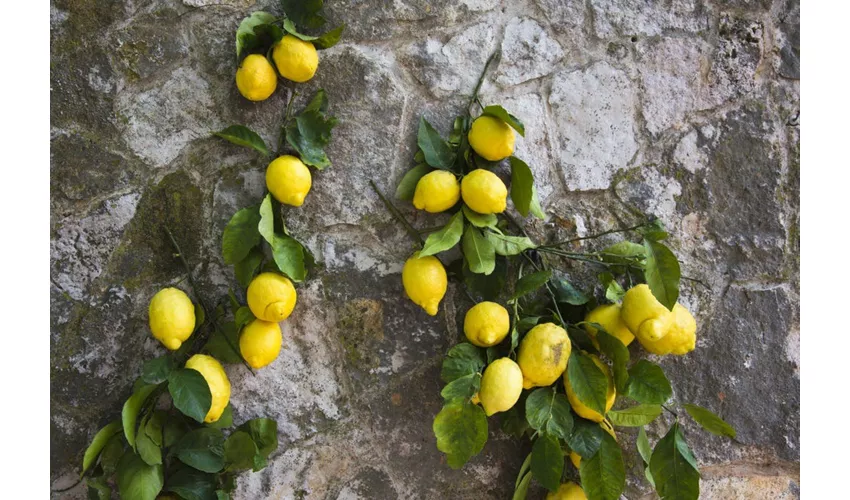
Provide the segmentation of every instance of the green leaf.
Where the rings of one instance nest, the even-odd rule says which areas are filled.
[[[291,19],[294,23],[307,29],[314,29],[322,27],[326,21],[322,13],[323,0],[281,0],[281,6],[287,18]]]
[[[420,179],[425,175],[431,172],[432,168],[426,164],[419,164],[408,171],[404,176],[398,186],[395,194],[396,198],[404,200],[412,200],[414,196],[416,187]]]
[[[236,429],[248,433],[256,444],[260,454],[263,458],[267,458],[278,446],[277,422],[268,418],[258,418],[247,421]],[[254,472],[258,471],[255,467]]]
[[[608,379],[605,373],[594,363],[592,358],[581,353],[578,349],[574,349],[571,353],[567,368],[570,385],[576,396],[584,405],[600,414],[605,415],[606,398],[608,386]]]
[[[231,496],[226,492],[221,490],[216,490],[215,492],[216,496],[216,500],[231,500]]]
[[[423,248],[420,252],[418,256],[423,257],[436,254],[450,249],[456,245],[461,239],[463,232],[463,213],[457,212],[442,229],[430,234],[426,240]]]
[[[547,281],[551,278],[552,274],[551,270],[545,270],[543,271],[539,271],[525,275],[516,282],[515,291],[510,300],[514,300],[533,292],[545,285]]]
[[[249,46],[252,39],[256,40],[253,29],[256,26],[273,22],[277,18],[273,15],[262,11],[257,11],[241,21],[236,33],[236,50],[237,58],[239,58],[243,49],[249,49],[254,47],[246,46],[246,41]]]
[[[329,167],[331,163],[324,150],[330,139],[332,129],[337,123],[337,119],[333,117],[326,117],[323,112],[311,109],[303,112],[286,128],[286,140],[299,154],[305,164],[314,166],[320,170]]]
[[[561,302],[578,306],[586,304],[589,300],[588,296],[576,288],[565,278],[559,276],[557,279],[553,279],[552,282],[553,291],[558,302]]]
[[[116,433],[108,442],[100,454],[100,466],[102,469],[105,476],[111,476],[115,471],[120,460],[125,453],[124,438],[122,433]]]
[[[313,36],[305,35],[298,32],[296,27],[291,19],[284,19],[283,26],[284,30],[290,34],[304,41],[311,42],[317,39],[319,37]]]
[[[599,325],[593,324],[597,329],[596,338],[600,346],[601,351],[613,362],[613,376],[616,388],[618,392],[622,393],[625,389],[628,379],[628,375],[627,366],[630,360],[630,355],[627,347],[617,338],[607,332]]]
[[[224,139],[232,143],[237,145],[251,148],[266,156],[270,154],[268,149],[264,141],[258,134],[247,127],[240,125],[232,125],[222,130],[213,134],[213,135]]]
[[[721,436],[726,436],[734,439],[737,433],[733,427],[708,409],[692,404],[684,404],[683,406],[691,417],[700,425],[705,429],[714,434]]]
[[[218,420],[214,422],[206,423],[205,426],[219,429],[225,429],[230,428],[233,424],[232,406],[229,401],[227,405],[224,409]]]
[[[139,412],[147,399],[158,385],[153,384],[140,386],[125,403],[122,409],[122,422],[124,433],[128,443],[135,449],[136,425]]]
[[[116,472],[116,479],[120,495],[123,500],[154,500],[161,490],[164,482],[163,465],[148,465],[136,454],[132,450],[128,450],[119,462]]]
[[[515,491],[513,495],[512,500],[526,500],[527,494],[529,487],[533,474],[529,472],[530,473],[525,474],[517,485]]]
[[[491,228],[496,226],[498,219],[495,214],[480,214],[472,210],[464,204],[462,210],[467,220],[474,226],[480,228]]]
[[[168,417],[167,413],[161,410],[158,410],[149,415],[145,423],[144,432],[156,446],[161,447],[163,443],[163,426]]]
[[[503,289],[507,279],[507,263],[505,257],[497,256],[495,259],[495,266],[494,270],[490,275],[478,274],[474,273],[469,269],[467,264],[464,259],[462,266],[462,271],[464,282],[471,292],[480,296],[485,300],[494,300],[498,297],[501,290]]]
[[[661,405],[649,404],[636,406],[620,410],[612,410],[608,412],[607,417],[613,425],[623,427],[641,427],[655,420],[663,411]]]
[[[84,453],[83,464],[81,472],[81,476],[93,465],[100,454],[111,438],[122,430],[122,423],[116,420],[108,424],[96,433],[91,443]]]
[[[314,47],[318,50],[324,50],[332,47],[338,43],[345,29],[345,24],[343,24],[325,33],[314,40],[313,43]]]
[[[668,432],[656,445],[650,460],[650,469],[651,475],[655,482],[657,491],[661,498],[665,500],[690,500],[699,498],[699,484],[700,476],[697,468],[692,462],[692,456],[680,431],[678,423],[674,423]]]
[[[185,500],[216,500],[216,479],[214,475],[197,470],[190,467],[182,467],[174,473],[169,476],[166,484],[164,490],[175,493]]]
[[[165,448],[170,448],[179,441],[186,432],[188,432],[189,428],[183,416],[178,414],[179,415],[169,415],[169,418],[164,422],[163,429],[162,446]]]
[[[671,311],[677,302],[679,293],[679,283],[681,275],[679,262],[673,253],[665,245],[649,239],[644,239],[644,247],[646,252],[645,277],[651,291],[658,301]]]
[[[448,144],[441,138],[439,134],[424,117],[421,117],[417,136],[418,145],[424,155],[424,158],[427,164],[435,168],[446,170],[451,170],[454,162],[454,154]]]
[[[260,220],[260,215],[256,206],[242,209],[235,213],[228,223],[224,230],[222,240],[222,255],[225,263],[232,265],[244,259],[255,245],[256,246],[260,240],[260,234],[258,231],[258,224]]]
[[[477,393],[480,387],[481,374],[477,373],[473,373],[456,379],[446,385],[440,393],[445,402],[448,403],[454,400],[462,400],[467,401],[471,399],[473,395]]]
[[[234,265],[234,273],[238,282],[243,289],[247,289],[250,283],[253,279],[262,263],[264,256],[262,250],[258,247],[253,247],[246,257]]]
[[[531,455],[531,472],[538,482],[550,491],[556,491],[560,486],[560,481],[564,466],[564,456],[557,438],[556,437],[545,433],[541,433],[533,445]]]
[[[533,175],[531,170],[525,162],[514,156],[510,156],[511,174],[511,188],[510,195],[515,207],[520,214],[524,217],[528,216],[533,195],[534,181]]]
[[[631,261],[644,259],[646,255],[646,251],[643,245],[624,240],[614,244],[604,249],[600,253],[600,257],[606,262],[618,264],[624,264]]]
[[[508,112],[500,105],[489,105],[482,110],[482,115],[492,116],[503,121],[517,131],[520,135],[524,137],[524,133],[525,131],[523,123],[516,117]]]
[[[285,31],[275,24],[262,24],[254,27],[253,31],[257,41],[256,44],[258,48],[272,47],[280,41],[285,35]]]
[[[221,430],[207,427],[202,427],[189,432],[182,437],[171,450],[183,463],[201,471],[213,473],[221,471],[224,467],[224,445],[225,439]]]
[[[628,370],[629,378],[626,388],[626,395],[631,398],[641,403],[650,404],[664,404],[672,395],[672,388],[669,381],[660,366],[645,360],[640,360]]]
[[[463,252],[469,269],[474,273],[489,275],[495,270],[495,252],[493,247],[480,230],[472,226],[468,226],[464,232],[462,244]]]
[[[259,210],[260,218],[257,229],[259,233],[270,245],[274,243],[274,211],[272,205],[271,194],[266,194],[260,206]]]
[[[645,464],[649,465],[652,453],[652,449],[648,440],[645,429],[644,427],[640,427],[637,440],[637,449]]]
[[[202,375],[196,370],[183,368],[172,372],[168,380],[168,388],[173,400],[174,406],[184,414],[198,422],[202,423],[211,406],[211,393],[208,384]]]
[[[486,364],[484,351],[480,348],[470,343],[463,342],[450,349],[447,354],[442,363],[441,374],[441,378],[444,382],[449,383],[459,378],[480,372]]]
[[[198,303],[194,303],[195,323],[194,330],[193,328],[193,333],[197,331],[205,322],[205,311],[203,306]]]
[[[456,400],[445,405],[435,418],[432,426],[434,434],[437,440],[437,447],[441,452],[446,453],[448,465],[454,469],[459,469],[473,456],[479,454],[486,442],[488,434],[487,418],[483,409],[479,406],[466,402]]]
[[[566,441],[569,439],[573,426],[573,420],[568,399],[564,394],[557,393],[553,387],[535,389],[528,397],[526,401],[526,417],[530,427],[538,431],[544,432]]]
[[[621,285],[617,281],[613,279],[607,283],[605,295],[607,300],[613,303],[617,303],[621,301],[625,295],[625,291]]]
[[[654,219],[653,221],[645,225],[639,229],[639,232],[647,239],[655,241],[666,239],[668,236],[663,224],[659,219]]]
[[[305,262],[304,249],[300,242],[291,237],[285,235],[275,234],[272,249],[273,258],[280,272],[284,274],[294,282],[301,282],[306,278],[307,272]]]
[[[486,234],[487,239],[493,244],[495,251],[498,255],[509,256],[517,255],[526,250],[536,248],[536,245],[527,237],[510,236],[488,231]]]
[[[106,476],[99,476],[97,477],[90,477],[86,478],[87,494],[87,498],[90,500],[111,500],[112,496],[112,489],[107,482]]]
[[[598,350],[594,342],[594,338],[583,328],[579,328],[569,323],[566,328],[573,346],[573,348],[577,347],[582,350],[592,354],[597,354]]]
[[[155,465],[162,464],[162,455],[160,447],[144,432],[140,432],[136,438],[136,448],[143,461],[149,465]]]
[[[170,354],[165,354],[165,355],[149,360],[143,364],[141,377],[143,381],[149,384],[158,384],[165,381],[174,368],[174,360]]]
[[[541,318],[540,316],[527,316],[522,318],[518,321],[516,326],[521,333],[525,333],[532,328],[538,324]]]
[[[238,330],[242,331],[242,328],[252,321],[256,319],[249,307],[245,306],[240,306],[234,314],[234,321]]]
[[[598,451],[591,457],[582,459],[579,469],[582,486],[588,499],[613,500],[619,499],[625,487],[625,466],[620,446],[612,436],[604,432]]]
[[[537,218],[541,220],[545,220],[546,215],[540,203],[537,192],[536,187],[532,185],[532,197],[530,205],[530,212]]]
[[[518,488],[523,479],[526,474],[530,469],[531,457],[531,453],[529,453],[522,464],[516,479],[515,484],[515,489]]]
[[[227,470],[235,471],[248,469],[252,468],[254,461],[254,457],[260,453],[250,434],[244,431],[237,431],[230,435],[224,443],[224,458],[227,465]]]
[[[573,432],[568,443],[570,448],[578,454],[584,459],[592,457],[597,451],[601,444],[603,435],[607,434],[598,423],[581,418],[575,418],[574,423]]]
[[[507,434],[520,439],[530,428],[526,416],[526,404],[529,393],[527,391],[523,391],[519,399],[515,405],[505,412],[501,412],[501,430]]]
[[[228,363],[232,364],[241,362],[240,354],[234,350],[238,345],[238,331],[234,322],[221,323],[219,329],[217,329],[211,334],[209,339],[202,350],[214,357],[222,363]]]

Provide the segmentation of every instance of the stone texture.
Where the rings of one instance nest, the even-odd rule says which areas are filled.
[[[502,86],[510,86],[525,82],[551,73],[564,55],[562,48],[534,19],[517,18],[510,21],[506,27],[501,49],[502,58],[496,71],[495,81]]]
[[[696,33],[709,30],[709,18],[700,2],[693,0],[651,0],[643,1],[621,0],[590,0],[595,13],[594,26],[598,37],[603,38],[633,35],[655,36],[672,31],[682,31]]]

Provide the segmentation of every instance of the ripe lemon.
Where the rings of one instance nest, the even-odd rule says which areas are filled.
[[[666,335],[657,341],[653,342],[648,340],[640,341],[641,345],[648,351],[654,354],[661,355],[673,354],[676,355],[683,355],[695,349],[696,334],[696,323],[694,318],[688,310],[682,305],[677,303],[672,312],[674,316],[674,321]]]
[[[471,147],[477,154],[489,161],[499,161],[513,154],[515,142],[515,132],[508,124],[501,120],[491,116],[483,115],[474,120],[471,126],[468,138]]]
[[[294,308],[297,300],[297,293],[291,281],[286,277],[276,273],[264,272],[255,277],[249,285],[246,293],[248,306],[256,318],[266,321],[273,322],[283,321],[290,315]]]
[[[299,158],[289,155],[284,155],[277,158],[270,163],[266,171],[266,184],[269,191],[280,203],[297,207],[302,205],[311,188],[312,180],[310,170]]]
[[[580,467],[581,457],[579,454],[574,451],[570,451],[569,457],[572,463],[577,469]],[[613,428],[605,419],[599,425],[610,435],[617,441],[617,438]]]
[[[560,485],[559,489],[557,491],[548,493],[545,500],[588,500],[581,486],[573,482],[568,482]]]
[[[647,284],[640,284],[629,289],[624,296],[621,313],[621,317],[629,329],[639,340],[655,342],[667,334],[668,329],[675,319],[671,311],[669,310],[656,299]]]
[[[584,321],[591,323],[597,323],[603,327],[606,331],[620,340],[623,344],[627,346],[634,340],[634,336],[623,321],[621,317],[621,306],[617,304],[600,305],[587,314]],[[595,339],[597,329],[589,325],[585,325],[585,330]]]
[[[164,288],[154,295],[149,305],[149,324],[153,337],[157,339],[169,350],[177,350],[191,335],[194,330],[196,318],[193,303],[183,291],[176,288]]]
[[[602,422],[605,416],[588,407],[579,400],[570,383],[569,378],[565,373],[564,380],[567,397],[573,409],[580,417],[597,422]],[[595,355],[590,355],[593,362],[598,367],[605,373],[608,383],[606,396],[605,413],[613,406],[616,398],[616,387],[611,372],[605,364]]]
[[[510,327],[510,320],[508,312],[504,307],[497,303],[485,301],[477,304],[468,310],[464,319],[464,332],[468,340],[473,344],[480,347],[489,347],[500,343],[508,334]]]
[[[424,210],[431,213],[436,213],[444,211],[455,205],[460,198],[460,183],[457,179],[454,174],[443,170],[435,170],[422,177],[417,183],[413,199],[413,204],[417,209]]]
[[[419,252],[415,252],[404,264],[402,273],[403,285],[407,296],[416,304],[423,308],[427,314],[433,316],[437,315],[439,304],[447,291],[447,274],[441,262],[434,256],[419,257]]]
[[[487,416],[508,410],[514,406],[518,400],[522,391],[523,375],[517,363],[509,358],[505,357],[496,360],[489,364],[483,374],[477,399],[481,404]]]
[[[461,185],[461,194],[466,205],[474,211],[483,214],[495,214],[503,212],[506,208],[507,194],[508,194],[506,186],[497,175],[487,170],[481,169],[477,169],[464,176]]]
[[[226,374],[222,366],[216,359],[211,356],[202,354],[195,354],[186,361],[185,368],[198,371],[204,378],[208,384],[212,397],[212,401],[211,406],[204,420],[205,422],[209,423],[217,421],[228,404],[231,392],[231,386]]]
[[[312,43],[301,40],[290,34],[286,34],[274,47],[272,56],[278,70],[283,77],[295,82],[302,83],[311,79],[314,75],[317,69],[319,60],[317,51]]]
[[[251,54],[245,58],[236,73],[236,84],[238,89],[242,96],[252,101],[261,101],[267,99],[275,91],[277,83],[277,74],[268,59],[262,55],[256,54]]]
[[[566,331],[562,328],[552,323],[546,323],[535,326],[527,333],[520,344],[517,359],[523,375],[523,388],[528,389],[539,386],[543,387],[551,385],[564,373],[571,353],[571,344]]]
[[[239,339],[239,346],[242,356],[251,367],[256,369],[261,368],[269,364],[277,358],[281,349],[282,343],[282,335],[280,327],[277,322],[272,322],[255,319],[244,328]]]

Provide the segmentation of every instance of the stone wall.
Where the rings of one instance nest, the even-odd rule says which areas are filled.
[[[236,422],[267,414],[280,422],[280,446],[265,472],[240,477],[238,498],[509,498],[517,469],[527,451],[493,427],[485,451],[460,471],[450,471],[436,448],[430,425],[440,406],[439,364],[443,353],[458,340],[458,321],[469,304],[452,286],[437,317],[431,319],[404,297],[399,270],[414,246],[368,186],[370,177],[389,193],[412,163],[418,117],[423,114],[445,132],[465,102],[488,55],[500,48],[503,55],[483,85],[483,102],[501,103],[525,122],[528,134],[518,141],[518,154],[532,166],[549,219],[528,224],[537,239],[580,236],[630,224],[638,211],[655,214],[668,226],[685,275],[703,282],[683,281],[682,298],[699,322],[697,350],[684,358],[662,360],[680,400],[712,407],[739,430],[735,442],[705,434],[689,423],[684,427],[703,469],[703,498],[799,498],[799,0],[327,0],[330,22],[348,24],[342,44],[322,53],[318,75],[302,88],[299,104],[317,88],[326,88],[339,120],[329,152],[333,167],[315,175],[312,191],[303,207],[286,213],[291,231],[307,242],[323,266],[300,289],[297,311],[284,324],[284,348],[278,361],[251,377],[241,366],[229,366]],[[220,298],[236,281],[220,257],[220,233],[234,210],[261,200],[265,161],[208,134],[234,122],[249,125],[273,143],[289,92],[283,84],[270,99],[257,105],[240,98],[234,84],[234,31],[240,19],[255,8],[275,8],[272,1],[230,0],[51,0],[51,484],[56,488],[72,483],[89,437],[117,413],[144,361],[162,351],[148,333],[146,306],[156,290],[184,279],[161,230],[166,223],[180,240],[207,297]],[[620,439],[629,447],[627,498],[649,495],[633,444],[635,434],[624,431]],[[404,212],[420,227],[436,226],[444,217],[417,214],[407,205]],[[648,429],[653,441],[665,427],[660,422]],[[81,487],[56,498],[84,498]]]

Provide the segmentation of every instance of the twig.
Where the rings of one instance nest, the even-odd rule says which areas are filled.
[[[80,484],[83,480],[84,476],[81,476],[76,482],[69,486],[65,488],[61,489],[52,489],[49,491],[53,492],[58,493],[66,492],[74,488]]]
[[[641,224],[627,228],[621,229],[615,229],[606,231],[596,234],[562,241],[546,245],[548,247],[555,247],[566,244],[589,239],[593,239],[601,237],[610,234],[632,231],[640,228],[646,225],[646,223],[641,223]]]
[[[681,279],[697,283],[701,285],[710,291],[712,291],[712,288],[701,280],[685,276],[681,276]]]
[[[667,411],[673,415],[678,419],[678,413],[670,409],[665,405],[661,404],[662,408]]]
[[[474,89],[474,91],[467,107],[467,111],[476,101],[481,106],[483,112],[483,107],[480,102],[478,98],[478,94],[483,82],[490,64],[499,52],[494,52],[488,59]]]
[[[287,103],[285,114],[283,122],[281,126],[278,143],[278,156],[283,152],[284,141],[285,141],[286,128],[291,117],[291,112],[293,103],[295,98],[299,93],[295,90],[291,90],[291,93]]]
[[[386,197],[380,190],[371,178],[369,181],[372,188],[378,195],[392,215],[403,225],[408,233],[414,240],[418,242],[420,246],[424,246],[424,241],[419,233],[406,219],[400,212]]]

